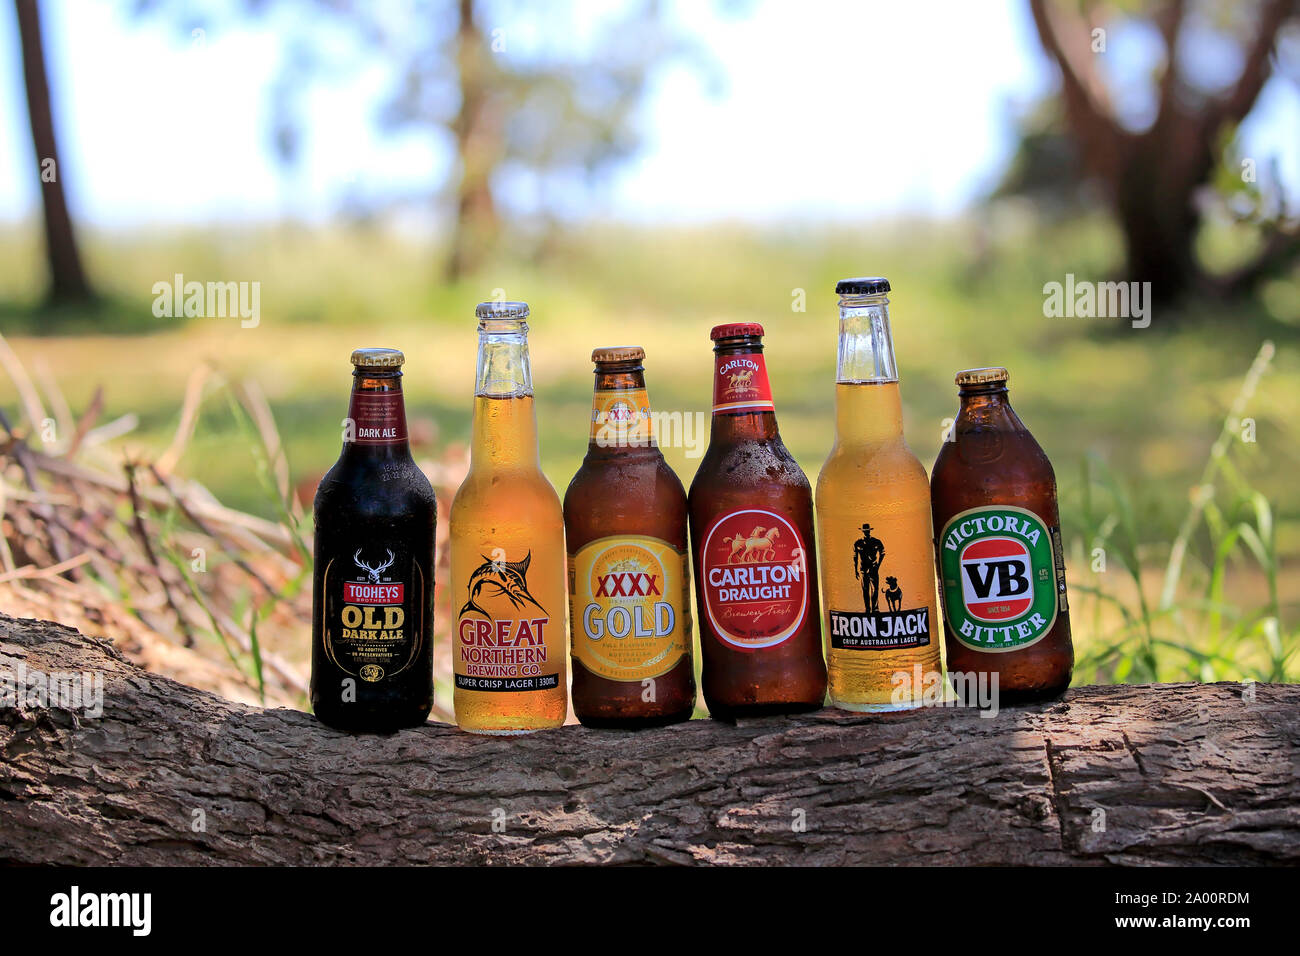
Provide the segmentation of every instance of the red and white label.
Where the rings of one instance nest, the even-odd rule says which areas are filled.
[[[961,578],[964,604],[970,616],[980,621],[995,623],[1019,617],[1031,607],[1034,595],[1031,573],[1031,557],[1027,546],[1019,540],[1008,537],[981,538],[968,545],[960,555]]]
[[[405,442],[408,438],[403,398],[401,391],[383,392],[356,392],[352,394],[348,415],[352,426],[352,441],[357,444],[368,445],[385,445]]]
[[[390,584],[380,584],[349,582],[344,582],[344,601],[350,604],[373,605],[389,605],[402,603],[404,599],[404,584],[400,583]]]
[[[763,411],[773,411],[774,407],[763,354],[759,352],[735,354],[716,354],[715,367],[713,409],[714,414]]]
[[[726,513],[713,521],[703,539],[697,559],[701,574],[705,608],[713,634],[729,645],[746,651],[779,645],[795,634],[804,623],[808,608],[809,588],[805,543],[795,526],[784,517],[766,510],[750,509]]]

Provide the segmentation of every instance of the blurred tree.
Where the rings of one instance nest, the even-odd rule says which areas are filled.
[[[1279,37],[1300,27],[1300,0],[1225,0],[1097,3],[1090,0],[1028,0],[1043,49],[1058,66],[1061,77],[1060,99],[1031,111],[1023,124],[1019,151],[999,192],[1042,196],[1055,191],[1058,197],[1085,183],[1098,187],[1124,235],[1127,279],[1152,282],[1153,296],[1165,302],[1191,291],[1223,295],[1244,291],[1300,258],[1300,231],[1279,202],[1277,215],[1259,223],[1264,234],[1257,256],[1228,275],[1210,275],[1195,255],[1195,240],[1205,214],[1197,195],[1216,180],[1221,186],[1224,159],[1240,160],[1227,147],[1237,126],[1250,112],[1276,65]],[[1164,58],[1147,83],[1106,74],[1105,63],[1109,31],[1125,21],[1140,23],[1145,16],[1158,34]],[[1256,192],[1255,180],[1238,167],[1232,173],[1240,192]],[[1206,65],[1238,61],[1235,75],[1226,81]]]
[[[15,0],[27,103],[41,192],[47,260],[50,276],[49,300],[60,303],[90,303],[96,297],[84,272],[63,186],[63,167],[59,162],[54,121],[45,60],[40,14],[36,0]]]
[[[704,45],[676,25],[659,0],[627,0],[612,13],[594,17],[572,0],[551,0],[544,4],[515,0],[244,0],[244,14],[278,19],[287,50],[280,77],[271,90],[274,145],[281,160],[292,163],[302,149],[305,93],[319,80],[337,84],[345,74],[363,75],[381,63],[390,81],[380,94],[377,121],[385,132],[423,131],[449,135],[456,159],[440,199],[449,200],[451,229],[444,272],[454,280],[479,268],[502,233],[502,197],[508,193],[516,210],[523,195],[532,203],[528,211],[548,232],[601,176],[640,147],[634,117],[655,71],[676,62],[696,71],[715,87],[720,76]],[[162,12],[187,24],[212,23],[227,15],[221,8],[174,0],[135,0],[138,13]],[[728,13],[746,4],[716,1]]]

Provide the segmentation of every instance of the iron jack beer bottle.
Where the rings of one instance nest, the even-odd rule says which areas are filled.
[[[838,282],[840,324],[836,386],[836,438],[818,479],[816,502],[831,703],[840,708],[855,711],[887,711],[921,706],[926,688],[941,687],[941,667],[936,615],[936,596],[928,481],[923,467],[904,440],[901,402],[888,307],[889,281],[880,277],[848,279]]]
[[[433,703],[432,638],[433,559],[436,504],[432,486],[411,458],[401,386],[403,354],[395,349],[369,348],[353,351],[354,381],[340,458],[321,481],[314,502],[313,638],[310,695],[314,714],[325,723],[342,730],[387,732],[425,722]]]
[[[568,552],[573,663],[572,696],[575,715],[587,726],[641,728],[687,720],[694,710],[695,692],[688,590],[686,493],[657,446],[644,378],[644,350],[638,347],[598,348],[591,355],[596,368],[588,453],[565,493],[564,508]]]
[[[711,715],[721,719],[812,710],[823,706],[827,673],[822,654],[811,492],[808,480],[780,438],[763,353],[761,324],[740,323],[716,326],[711,332],[715,353],[714,396],[710,444],[690,487],[689,512],[702,658],[702,690]]]
[[[1006,368],[972,368],[958,373],[960,408],[949,440],[942,445],[932,473],[931,494],[936,551],[945,616],[945,632],[949,675],[958,697],[968,701],[979,688],[970,683],[979,680],[1006,705],[1054,698],[1066,691],[1072,676],[1073,656],[1055,477],[1047,456],[1008,403]]]
[[[450,567],[454,622],[454,700],[456,720],[461,729],[482,734],[517,734],[562,725],[567,714],[566,613],[564,524],[560,500],[541,469],[527,341],[528,306],[521,302],[487,302],[478,304],[479,342],[469,470],[453,501],[450,516]]]

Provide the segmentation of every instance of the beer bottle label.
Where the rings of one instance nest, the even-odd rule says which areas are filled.
[[[715,358],[715,370],[713,404],[713,414],[744,412],[774,411],[774,407],[763,354],[757,351],[752,353],[730,354],[717,354]]]
[[[1056,529],[1049,529],[1041,518],[1029,510],[1006,505],[976,507],[951,517],[937,539],[945,614],[951,630],[962,644],[975,650],[994,653],[1024,649],[1042,639],[1051,630],[1065,595],[1064,565],[1055,552]]]
[[[687,555],[663,540],[646,536],[627,535],[606,537],[589,543],[569,557],[572,649],[574,658],[592,673],[610,680],[636,682],[662,675],[673,669],[690,649],[690,621],[686,612]]]
[[[345,672],[369,683],[395,676],[410,667],[419,654],[423,638],[427,586],[422,568],[405,550],[367,542],[350,556],[331,557],[322,576],[321,600],[324,608],[323,646],[328,659]]]
[[[649,445],[653,437],[651,413],[647,390],[642,389],[598,390],[593,393],[593,403],[590,441],[601,447],[637,447]]]
[[[704,606],[714,634],[726,644],[746,651],[779,645],[795,634],[804,623],[810,601],[805,543],[794,524],[781,515],[758,508],[726,512],[711,523],[703,536],[697,557],[704,594]]]
[[[351,442],[362,445],[388,445],[401,443],[408,439],[402,391],[353,391],[347,417],[352,428]]]
[[[553,690],[561,686],[561,675],[565,667],[563,647],[553,636],[552,608],[544,606],[529,588],[529,571],[533,557],[531,550],[515,558],[499,547],[472,572],[466,584],[465,601],[457,616],[457,645],[454,663],[456,689],[492,692],[519,692]],[[563,622],[558,640],[563,642]],[[563,587],[562,575],[556,583]]]
[[[865,651],[926,647],[932,644],[931,610],[934,598],[934,568],[929,533],[928,510],[900,515],[882,516],[869,522],[821,518],[822,580],[827,608],[830,647],[834,650]]]

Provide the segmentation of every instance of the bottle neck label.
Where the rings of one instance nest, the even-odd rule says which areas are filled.
[[[350,442],[359,445],[397,445],[407,442],[408,436],[402,391],[375,392],[353,390],[348,413],[350,429]]]
[[[763,352],[749,352],[745,353],[719,353],[715,355],[715,369],[713,403],[713,414],[766,411],[774,411],[774,407]]]
[[[638,389],[594,390],[593,397],[590,442],[599,447],[645,447],[653,442],[653,428],[648,394],[645,388]]]
[[[758,650],[783,644],[803,626],[809,606],[809,587],[806,545],[794,524],[784,516],[760,508],[725,512],[711,523],[702,540],[697,557],[704,605],[712,634],[727,645],[743,650]]]
[[[962,645],[978,651],[996,653],[1025,649],[1043,638],[1051,631],[1060,609],[1066,605],[1064,565],[1058,529],[1048,527],[1036,513],[1009,505],[990,505],[963,511],[947,521],[937,538],[945,615],[951,632]]]

